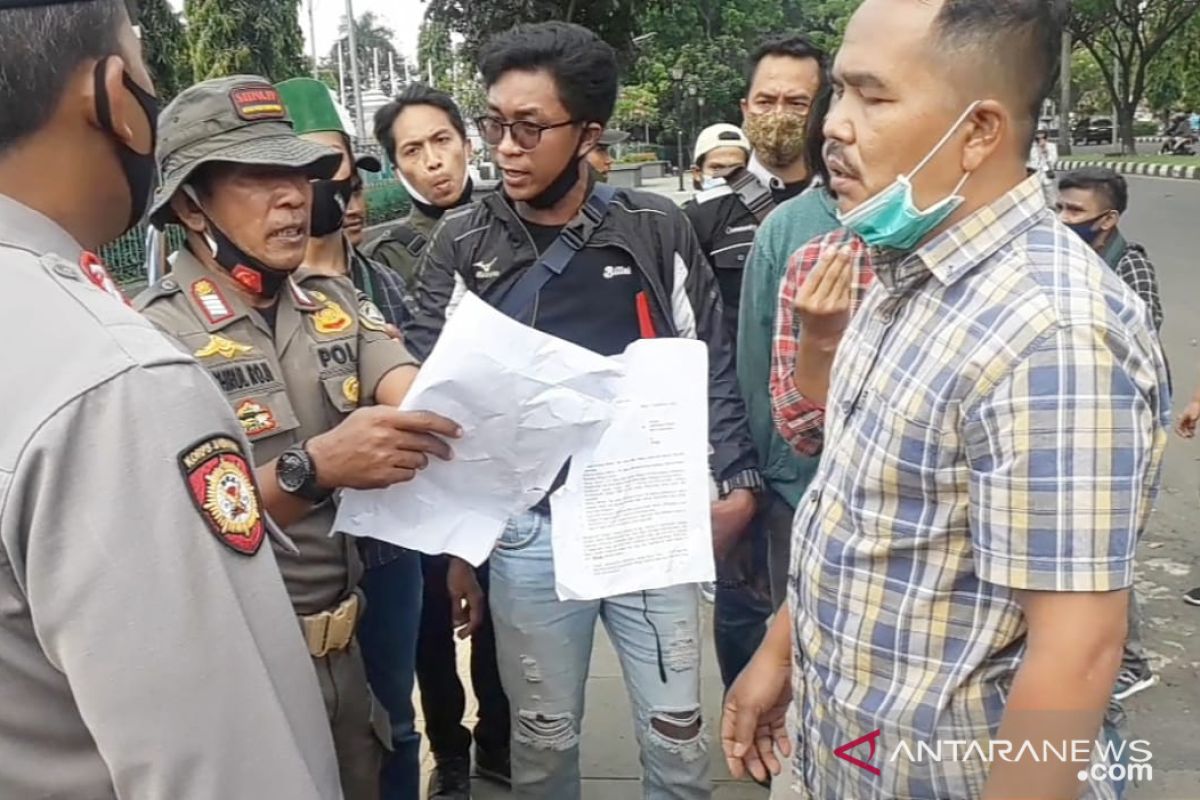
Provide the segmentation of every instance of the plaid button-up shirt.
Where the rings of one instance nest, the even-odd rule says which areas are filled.
[[[1052,218],[1035,177],[907,257],[875,253],[876,281],[844,338],[833,368],[822,463],[794,523],[791,593],[795,650],[793,722],[798,731],[795,776],[801,795],[827,800],[890,798],[978,798],[989,769],[981,760],[918,764],[890,756],[901,743],[988,739],[997,731],[1012,681],[1025,653],[1026,624],[1014,591],[1103,592],[1131,586],[1136,539],[1149,514],[1160,471],[1170,407],[1163,358],[1141,303],[1080,239]],[[875,774],[835,756],[834,750],[878,730]],[[1112,787],[1095,784],[1085,797],[1114,798]],[[867,745],[851,754],[866,760]]]
[[[794,376],[801,326],[795,307],[795,300],[800,288],[815,268],[823,252],[848,244],[851,249],[851,267],[854,272],[851,289],[851,314],[856,313],[874,278],[869,248],[843,228],[814,240],[791,256],[780,290],[771,360],[770,390],[773,421],[782,438],[802,455],[813,456],[820,454],[823,445],[825,406],[805,396],[796,388]]]

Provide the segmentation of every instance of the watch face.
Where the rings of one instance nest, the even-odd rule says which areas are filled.
[[[284,453],[279,457],[276,468],[277,478],[280,486],[284,491],[294,494],[301,490],[308,476],[308,465],[305,459],[297,453],[289,451]]]

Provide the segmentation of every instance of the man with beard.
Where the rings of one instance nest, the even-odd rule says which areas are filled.
[[[157,159],[164,182],[150,211],[153,224],[178,223],[185,229],[186,245],[174,256],[172,272],[137,298],[140,310],[208,370],[225,395],[250,441],[267,508],[295,545],[277,550],[280,567],[325,698],[345,796],[350,800],[378,798],[381,754],[390,743],[387,720],[368,688],[356,632],[363,607],[358,583],[363,570],[350,537],[333,533],[333,494],[341,488],[380,488],[411,479],[433,457],[450,458],[444,438],[458,436],[457,425],[432,414],[396,411],[416,374],[413,358],[387,334],[380,311],[347,280],[298,270],[306,254],[313,207],[313,180],[331,180],[345,165],[343,152],[297,138],[277,89],[257,76],[235,76],[203,82],[184,91],[165,109]]]
[[[710,267],[683,212],[665,197],[598,184],[585,160],[610,118],[617,96],[617,62],[614,50],[588,30],[565,22],[514,27],[484,45],[479,65],[488,92],[486,112],[476,122],[503,175],[502,191],[446,215],[425,254],[418,291],[419,314],[407,337],[417,354],[431,351],[443,326],[452,297],[468,289],[516,320],[606,356],[617,355],[639,339],[657,337],[696,338],[706,342],[710,354],[709,405],[711,468],[720,490],[712,509],[714,548],[721,557],[752,520],[760,483],[733,374],[731,346],[720,324],[719,298]],[[551,548],[552,522],[548,496],[510,520],[491,555],[491,604],[503,684],[512,705],[512,785],[517,798],[578,800],[580,793],[579,747],[586,679],[597,620],[603,620],[621,660],[633,703],[647,797],[706,800],[711,792],[699,690],[699,612],[696,586],[682,585],[588,601],[558,601]]]
[[[12,331],[37,340],[12,339],[0,360],[14,388],[0,399],[0,754],[0,798],[290,798],[294,800],[333,800],[341,796],[333,747],[317,685],[268,540],[284,540],[267,516],[242,429],[204,370],[130,308],[93,252],[140,221],[153,194],[157,103],[134,27],[121,0],[65,2],[0,0],[0,306]]]

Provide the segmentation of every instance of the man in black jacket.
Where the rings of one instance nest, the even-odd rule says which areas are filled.
[[[669,199],[618,189],[602,215],[587,203],[596,185],[584,157],[595,146],[611,114],[618,89],[614,51],[591,32],[574,25],[555,22],[516,28],[492,40],[482,51],[480,69],[488,90],[488,111],[476,122],[503,175],[503,190],[468,207],[448,212],[431,240],[420,268],[417,319],[408,332],[408,345],[424,356],[432,349],[448,312],[467,290],[498,306],[560,236],[576,250],[566,269],[542,285],[522,322],[605,355],[618,354],[637,339],[656,336],[701,338],[710,345],[710,461],[721,499],[713,504],[714,546],[719,556],[740,537],[753,516],[761,482],[733,370],[732,347],[724,330],[716,281],[687,219]],[[503,684],[513,707],[512,780],[517,796],[569,800],[580,797],[578,751],[584,689],[596,618],[602,617],[619,654],[634,703],[647,791],[651,796],[695,800],[711,796],[699,696],[699,614],[696,588],[690,585],[620,596],[594,602],[561,602],[556,598],[547,500],[511,520],[491,557],[491,604]]]

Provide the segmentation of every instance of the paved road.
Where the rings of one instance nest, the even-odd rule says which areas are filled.
[[[1196,800],[1200,795],[1200,609],[1179,602],[1180,592],[1200,584],[1200,442],[1186,443],[1173,436],[1166,457],[1163,493],[1141,548],[1138,589],[1145,600],[1145,637],[1163,683],[1128,701],[1135,735],[1150,741],[1157,779],[1132,796],[1139,799]],[[1164,300],[1165,322],[1162,340],[1175,375],[1176,409],[1183,409],[1200,378],[1200,270],[1196,269],[1200,246],[1200,182],[1130,177],[1131,209],[1122,225],[1128,238],[1144,244],[1157,268]]]

